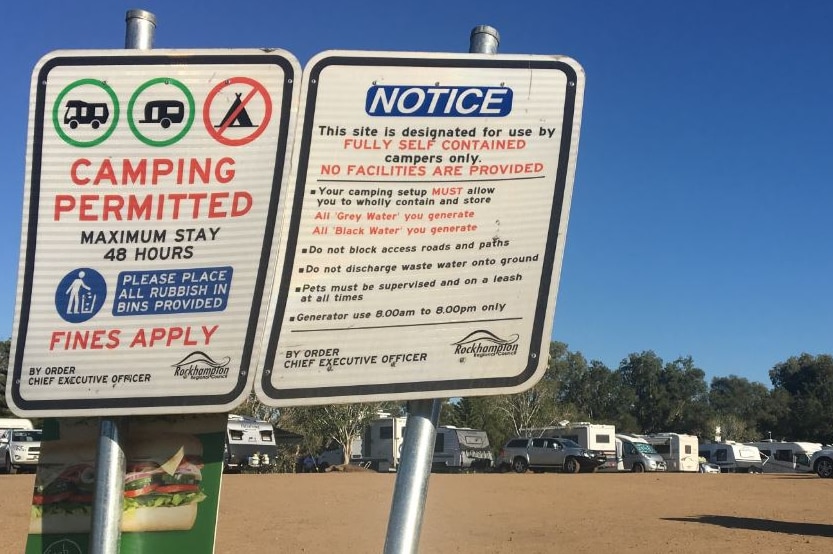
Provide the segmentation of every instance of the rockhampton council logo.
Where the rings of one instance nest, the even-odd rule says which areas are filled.
[[[519,346],[517,342],[520,336],[516,334],[511,335],[508,339],[501,338],[489,331],[485,330],[476,330],[459,341],[452,343],[455,347],[455,355],[472,355],[477,358],[499,356],[508,356],[517,354]]]
[[[174,376],[180,377],[184,379],[200,380],[211,379],[228,379],[229,371],[230,356],[220,361],[215,361],[208,355],[201,351],[196,351],[191,353],[174,365]]]

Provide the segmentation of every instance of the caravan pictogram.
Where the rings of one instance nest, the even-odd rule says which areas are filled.
[[[72,146],[85,148],[98,145],[108,138],[116,128],[119,115],[119,104],[116,94],[105,82],[94,79],[81,79],[69,84],[59,93],[52,110],[52,119],[55,130],[62,140]]]
[[[167,77],[159,77],[146,82],[136,89],[129,101],[127,111],[128,124],[134,136],[147,145],[157,147],[164,147],[174,144],[186,136],[192,126],[195,116],[195,103],[192,93],[181,81]]]
[[[212,89],[207,96],[203,109],[203,118],[206,129],[213,138],[222,144],[230,146],[239,146],[247,144],[259,137],[266,129],[271,118],[272,106],[271,98],[265,86],[253,79],[245,77],[233,77],[222,82]]]

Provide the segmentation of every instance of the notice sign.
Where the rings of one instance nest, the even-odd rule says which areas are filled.
[[[305,73],[301,97],[305,108],[293,164],[294,203],[279,260],[284,275],[273,291],[262,372],[254,384],[261,400],[273,406],[505,393],[523,390],[538,381],[546,366],[574,174],[584,82],[583,69],[573,60],[564,57],[332,52],[314,57]]]
[[[283,51],[236,50],[176,51],[59,51],[43,58],[33,72],[19,284],[12,349],[13,378],[7,388],[8,403],[20,414],[39,416],[223,411],[237,404],[250,390],[266,313],[262,306],[274,268],[273,245],[291,127],[297,107],[299,63]]]

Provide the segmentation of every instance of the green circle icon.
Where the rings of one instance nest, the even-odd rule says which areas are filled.
[[[119,103],[115,92],[103,81],[88,78],[75,81],[64,88],[58,96],[53,106],[52,116],[53,124],[59,136],[68,144],[78,147],[90,147],[98,145],[107,139],[115,130],[119,116]],[[63,123],[74,129],[82,125],[87,125],[96,130],[109,121],[110,125],[100,136],[92,140],[86,141],[77,140],[71,137],[64,131],[60,117],[60,109],[64,106],[63,101],[69,92],[83,85],[91,85],[102,89],[109,97],[113,106],[111,115],[106,103],[87,102],[82,100],[71,100],[67,102]]]
[[[189,131],[193,123],[195,115],[194,108],[194,99],[188,88],[178,80],[167,77],[160,77],[148,81],[138,87],[129,100],[127,116],[129,126],[134,135],[142,142],[150,146],[159,147],[169,146],[181,140]],[[161,140],[153,139],[145,135],[138,129],[133,113],[133,109],[140,94],[149,88],[158,84],[173,85],[183,93],[188,103],[188,111],[187,120],[180,131],[174,136]],[[172,99],[166,100],[153,100],[146,103],[144,117],[139,123],[147,123],[158,124],[165,130],[174,124],[182,123],[183,118],[183,106],[180,101]]]

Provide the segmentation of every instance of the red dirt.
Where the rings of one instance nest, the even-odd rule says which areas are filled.
[[[431,475],[419,553],[615,553],[666,554],[708,552],[736,554],[768,552],[833,553],[833,528],[830,503],[832,480],[823,480],[813,475],[681,474],[487,474],[483,475]],[[216,553],[250,552],[367,553],[383,551],[395,475],[358,472],[332,472],[320,474],[224,475],[216,545]],[[1,553],[16,553],[24,550],[33,475],[4,476],[0,476]]]

